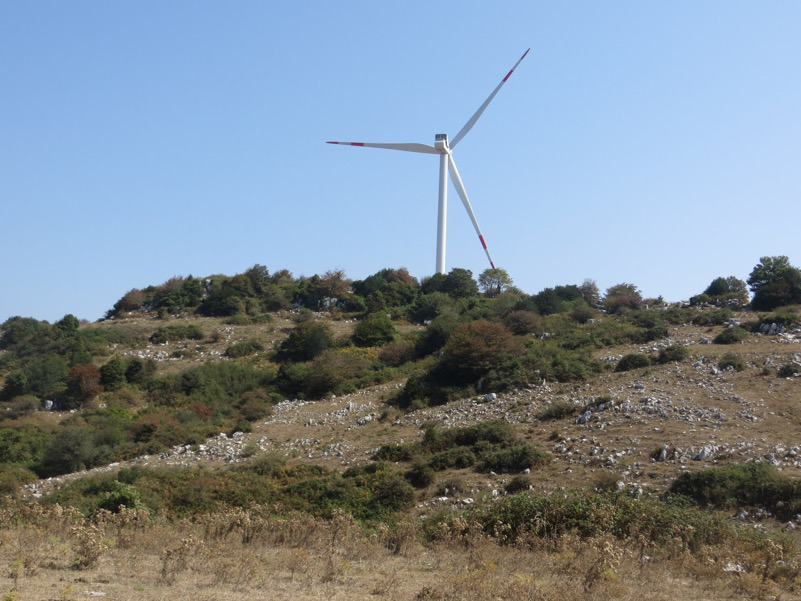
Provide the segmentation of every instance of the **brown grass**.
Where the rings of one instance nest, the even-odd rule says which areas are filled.
[[[536,540],[517,547],[504,547],[469,525],[461,536],[445,533],[434,542],[424,543],[415,522],[408,522],[392,535],[384,527],[367,532],[342,513],[328,522],[300,515],[274,519],[262,508],[222,511],[197,522],[168,523],[131,510],[89,524],[70,510],[56,509],[30,509],[25,526],[12,524],[4,512],[0,549],[0,565],[5,566],[5,599],[81,599],[97,595],[119,600],[274,599],[319,600],[323,599],[516,600],[620,599],[625,600],[796,598],[797,574],[785,579],[781,586],[762,576],[766,564],[781,559],[770,547],[757,557],[737,559],[747,572],[728,572],[732,560],[723,549],[709,549],[695,555],[647,546],[634,538],[625,543],[608,536],[583,541],[570,534],[551,541]],[[255,531],[250,520],[265,520]]]

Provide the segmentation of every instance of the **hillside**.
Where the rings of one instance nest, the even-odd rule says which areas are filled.
[[[796,598],[800,580],[796,524],[801,524],[801,383],[801,311],[794,305],[757,312],[706,296],[683,306],[626,297],[637,289],[626,284],[589,304],[577,286],[552,288],[530,297],[516,290],[428,290],[407,280],[417,297],[404,306],[374,295],[315,312],[302,308],[203,317],[195,308],[167,314],[152,303],[92,324],[7,321],[0,353],[6,414],[0,429],[4,545],[12,598],[76,598],[106,594],[111,598],[255,598],[519,599],[606,598]],[[410,317],[425,309],[434,313],[424,324]]]

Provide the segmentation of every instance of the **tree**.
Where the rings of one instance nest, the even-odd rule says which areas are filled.
[[[67,378],[67,394],[69,398],[69,403],[71,408],[77,407],[101,393],[104,389],[101,383],[101,373],[97,366],[93,364],[84,364],[75,366],[69,370]]]
[[[591,279],[585,279],[583,283],[578,287],[581,294],[584,299],[590,307],[597,308],[601,306],[601,294],[596,282]]]
[[[472,271],[461,268],[454,268],[445,276],[444,287],[443,291],[447,293],[454,298],[468,298],[475,297],[478,293],[478,286],[473,277]]]
[[[366,347],[378,346],[392,341],[396,338],[397,333],[391,321],[387,315],[383,313],[371,313],[359,322],[352,336],[352,340],[357,346]]]
[[[3,330],[3,334],[0,338],[0,349],[8,349],[16,346],[28,339],[41,332],[46,326],[46,322],[41,322],[33,318],[24,318],[16,316],[8,319],[0,326]]]
[[[801,270],[791,265],[787,256],[766,257],[761,258],[759,264],[755,266],[750,275],[747,282],[754,295],[751,303],[754,310],[771,310],[784,305],[801,303]]]
[[[140,309],[146,301],[146,295],[142,290],[135,288],[129,291],[114,304],[113,308],[109,313],[114,316]]]
[[[512,279],[504,269],[496,268],[490,268],[484,270],[478,277],[478,284],[483,289],[486,296],[491,297],[495,297],[503,291],[510,287],[513,283]]]
[[[60,320],[56,322],[55,327],[66,335],[74,334],[79,328],[80,322],[75,316],[71,314],[67,314]]]
[[[642,295],[635,285],[626,283],[621,283],[607,289],[603,302],[604,306],[609,313],[618,314],[623,313],[627,311],[641,308],[643,302]]]
[[[521,349],[520,343],[501,323],[480,320],[461,324],[454,330],[444,348],[441,365],[448,373],[456,378],[469,382],[476,381],[492,369],[497,367],[506,359]]]
[[[64,381],[67,374],[67,364],[63,358],[55,355],[45,355],[32,361],[29,365],[25,367],[24,371],[28,384],[28,390],[25,392],[30,392],[43,399],[57,395],[63,391]]]
[[[96,454],[89,430],[75,426],[70,426],[60,431],[53,440],[45,451],[41,462],[41,466],[38,470],[42,476],[54,476],[69,473],[88,468],[93,466]]]
[[[294,328],[280,346],[278,355],[281,360],[298,361],[309,361],[320,355],[333,345],[333,336],[329,326],[325,323],[310,320],[299,324]]]
[[[714,279],[702,294],[691,298],[691,305],[700,304],[704,302],[711,302],[716,303],[731,299],[735,299],[741,304],[746,304],[748,301],[748,290],[745,282],[733,276],[727,277],[719,277]]]
[[[101,383],[105,389],[111,391],[119,389],[126,381],[126,365],[122,358],[116,355],[100,368]]]

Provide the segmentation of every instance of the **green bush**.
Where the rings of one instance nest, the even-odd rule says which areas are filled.
[[[256,340],[251,340],[233,344],[226,349],[225,355],[231,358],[238,358],[255,354],[264,351],[264,347],[262,343]]]
[[[578,411],[578,407],[575,405],[564,400],[557,400],[544,408],[536,417],[541,421],[551,421],[563,419],[575,415]]]
[[[745,364],[742,358],[738,355],[734,353],[725,353],[719,360],[717,365],[720,369],[725,370],[730,368],[739,372],[745,370]]]
[[[317,357],[333,346],[333,335],[330,327],[327,323],[308,320],[299,323],[293,328],[286,339],[281,343],[278,353],[278,359],[282,361],[309,361]]]
[[[659,544],[666,544],[678,538],[690,551],[704,545],[718,545],[727,540],[734,540],[735,535],[722,517],[691,507],[683,507],[648,498],[631,498],[619,493],[538,493],[530,491],[506,497],[491,505],[474,511],[470,516],[482,525],[485,533],[499,538],[503,542],[511,544],[523,537],[535,536],[555,541],[568,532],[584,538],[610,534],[619,538],[633,536]],[[426,524],[426,532],[433,532],[440,526],[434,519]]]
[[[734,317],[734,314],[732,310],[727,308],[722,308],[712,311],[702,312],[692,318],[692,324],[700,326],[708,326],[721,325],[726,323]]]
[[[530,445],[521,445],[493,451],[483,454],[480,470],[486,472],[493,471],[497,473],[516,473],[521,472],[532,467],[544,465],[548,460],[548,455],[541,451]]]
[[[397,333],[389,317],[384,313],[371,313],[359,322],[352,336],[353,343],[362,347],[368,347],[379,346],[393,341],[397,335]]]
[[[380,447],[373,456],[373,459],[379,461],[402,462],[411,461],[414,455],[413,447],[409,445],[387,444]]]
[[[713,339],[713,343],[718,344],[735,344],[741,342],[749,337],[749,332],[740,326],[733,326],[725,329]]]
[[[686,346],[680,345],[671,345],[660,350],[657,361],[661,364],[675,362],[680,362],[686,360],[690,355],[689,350]]]
[[[406,472],[405,477],[412,486],[419,489],[425,488],[433,484],[436,478],[434,469],[426,463],[420,461],[413,464],[411,468]]]
[[[515,494],[524,491],[529,490],[531,484],[530,480],[528,476],[520,475],[515,475],[509,482],[504,489],[507,494]]]
[[[702,507],[710,506],[720,509],[731,509],[743,507],[765,507],[780,519],[790,519],[801,511],[801,480],[784,476],[769,462],[753,462],[745,464],[738,464],[682,473],[670,488],[669,492],[687,497]]]
[[[512,444],[515,439],[513,430],[509,422],[501,420],[493,420],[469,426],[441,429],[435,427],[426,429],[421,446],[426,450],[433,453],[439,452],[461,446],[472,447],[482,442],[492,445],[500,445],[507,446]]]
[[[437,471],[441,471],[452,468],[463,469],[470,467],[476,464],[476,456],[468,447],[455,447],[432,455],[428,460],[428,465]]]
[[[186,340],[201,340],[205,337],[202,330],[199,326],[193,325],[171,325],[169,326],[159,327],[155,333],[150,336],[149,341],[154,344],[163,344],[171,342]]]
[[[801,366],[791,362],[788,362],[781,366],[777,371],[777,376],[784,378],[793,377],[801,373]]]
[[[122,385],[126,383],[126,362],[120,357],[116,355],[106,363],[100,367],[101,383],[106,391],[113,391],[119,389]]]
[[[651,358],[647,355],[636,353],[632,353],[623,356],[615,367],[615,371],[619,372],[648,367],[651,365]]]

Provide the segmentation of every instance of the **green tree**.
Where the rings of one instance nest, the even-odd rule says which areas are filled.
[[[705,290],[700,297],[693,297],[693,299],[708,297],[707,302],[712,302],[731,299],[737,299],[742,304],[748,303],[748,290],[745,282],[733,276],[715,278]]]
[[[88,428],[80,428],[76,426],[70,426],[60,431],[44,452],[40,467],[36,470],[43,476],[52,476],[70,473],[93,467],[96,455],[91,434]]]
[[[395,339],[397,333],[389,317],[383,313],[373,313],[368,315],[359,322],[352,336],[352,340],[357,346],[366,347],[378,346],[390,342]]]
[[[460,268],[453,268],[445,277],[443,284],[443,291],[447,293],[454,298],[471,298],[477,296],[478,292],[478,286],[474,278],[471,270]]]
[[[330,328],[327,323],[311,321],[302,322],[295,326],[280,346],[278,354],[280,360],[289,361],[309,361],[320,355],[333,345],[333,336]]]
[[[607,289],[603,302],[604,307],[609,313],[618,314],[623,313],[627,311],[641,308],[643,301],[642,295],[635,285],[626,283],[622,283],[613,286]]]
[[[9,349],[21,344],[25,340],[30,338],[42,331],[46,327],[46,323],[32,318],[24,318],[16,316],[8,319],[0,326],[3,330],[3,334],[0,338],[0,349]]]
[[[73,334],[78,331],[80,323],[78,319],[72,314],[67,314],[60,320],[56,322],[55,327],[61,332],[65,335]]]
[[[505,269],[495,268],[490,268],[484,270],[478,277],[478,284],[483,290],[486,296],[490,297],[494,297],[513,285],[513,281]]]
[[[105,390],[113,391],[119,389],[126,381],[126,365],[123,359],[115,354],[107,363],[100,367],[100,381]]]
[[[146,302],[146,295],[142,290],[135,288],[129,291],[114,304],[113,309],[108,313],[112,316],[118,316],[125,313],[140,309]]]
[[[52,396],[57,396],[63,389],[65,380],[67,376],[67,363],[63,358],[53,355],[46,355],[33,360],[24,370],[28,385],[28,391],[43,399]]]
[[[801,270],[791,265],[787,256],[766,257],[761,258],[750,274],[747,282],[753,294],[752,307],[756,310],[770,310],[784,305],[801,303]]]

